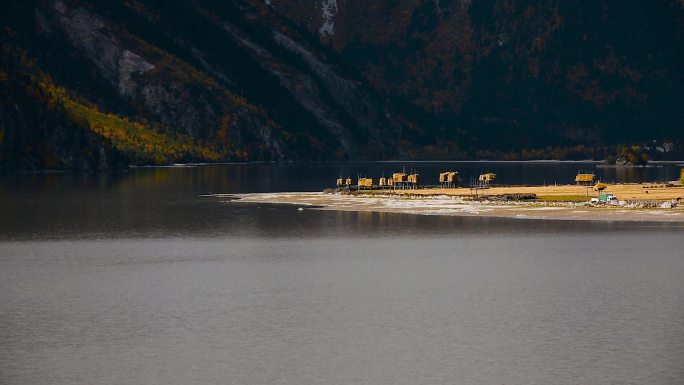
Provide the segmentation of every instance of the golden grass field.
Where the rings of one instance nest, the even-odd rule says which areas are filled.
[[[480,189],[476,191],[469,188],[428,188],[412,190],[392,190],[392,193],[419,196],[441,195],[458,196],[489,195],[526,194],[536,194],[537,199],[551,201],[576,201],[587,200],[599,194],[590,187],[574,185],[559,185],[557,186],[524,186],[492,187],[488,189]],[[614,194],[620,200],[671,200],[679,198],[684,199],[684,186],[668,187],[664,184],[610,184],[603,192]]]

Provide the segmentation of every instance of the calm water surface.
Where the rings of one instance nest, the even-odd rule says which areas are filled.
[[[402,164],[301,165],[232,165],[192,168],[142,169],[114,177],[77,176],[60,174],[12,176],[0,179],[0,384],[638,384],[680,384],[684,378],[684,224],[658,224],[543,221],[315,211],[286,206],[251,205],[198,196],[211,192],[321,190],[339,175],[390,173]],[[591,169],[594,165],[489,164],[456,164],[463,174],[496,171],[506,183],[565,183],[579,169]],[[678,172],[674,165],[660,168],[637,169],[615,179],[673,180]],[[408,164],[427,176],[445,165]]]

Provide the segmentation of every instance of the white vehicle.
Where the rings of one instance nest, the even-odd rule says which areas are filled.
[[[606,194],[602,193],[597,197],[591,198],[590,202],[593,203],[607,203],[614,204],[618,201],[616,197],[612,194]]]

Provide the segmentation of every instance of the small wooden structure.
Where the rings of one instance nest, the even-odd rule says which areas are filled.
[[[607,188],[608,187],[607,184],[606,184],[602,182],[598,182],[593,186],[593,190],[596,191],[601,192]]]
[[[408,176],[406,173],[393,173],[392,178],[395,183],[403,183],[407,182]]]
[[[579,185],[584,185],[586,186],[591,185],[595,182],[596,178],[595,174],[591,173],[579,173],[576,175],[575,182]]]
[[[408,186],[408,175],[405,173],[393,173],[392,178],[393,184],[395,188],[404,188]]]
[[[439,175],[439,182],[441,187],[451,188],[459,186],[458,185],[459,177],[459,173],[457,172],[441,172]]]
[[[342,178],[338,178],[336,184],[337,187],[340,188],[342,187],[344,183],[342,182],[344,182]]]
[[[352,185],[352,179],[348,177],[347,179],[346,177],[345,184],[348,188],[349,187]]]
[[[409,188],[416,189],[419,187],[420,179],[419,174],[411,174],[407,176],[407,181]]]
[[[358,188],[359,190],[366,189],[372,189],[373,185],[373,179],[371,178],[359,178],[358,181]]]
[[[485,174],[480,174],[478,178],[480,188],[489,188],[491,184],[491,183],[495,181],[497,177],[497,174],[493,173],[483,173]]]
[[[478,179],[479,179],[480,182],[490,182],[490,183],[496,180],[497,176],[495,173],[483,173],[485,174],[481,174]]]
[[[378,187],[382,189],[383,188],[388,187],[387,178],[383,177],[382,176],[379,180]]]

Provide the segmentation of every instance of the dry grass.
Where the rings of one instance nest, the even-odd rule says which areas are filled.
[[[585,195],[543,195],[539,196],[538,194],[536,201],[543,202],[585,202],[591,199]]]
[[[558,186],[525,186],[493,187],[486,189],[472,190],[468,188],[430,188],[415,190],[395,190],[394,194],[403,194],[423,196],[436,195],[470,196],[481,195],[536,194],[540,199],[547,200],[562,201],[567,198],[571,201],[579,201],[580,197],[586,200],[599,195],[589,186],[562,185]],[[663,184],[610,184],[603,192],[613,194],[620,200],[670,200],[680,197],[684,199],[684,187],[680,186],[672,187],[667,187]]]

